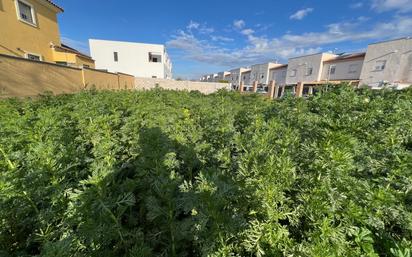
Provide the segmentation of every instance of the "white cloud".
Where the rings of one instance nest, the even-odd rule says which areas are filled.
[[[214,28],[210,27],[208,27],[206,23],[201,24],[197,22],[193,21],[190,21],[186,28],[190,31],[196,31],[203,34],[209,34],[214,32]]]
[[[234,40],[235,39],[223,36],[219,36],[211,35],[211,39],[214,41],[223,42],[233,42]]]
[[[233,22],[233,26],[237,29],[239,29],[239,30],[244,28],[245,26],[246,25],[244,20],[236,20]]]
[[[189,26],[188,24],[187,29],[191,30],[194,29],[198,29],[200,26],[200,24],[196,22],[192,21],[190,21]]]
[[[295,20],[301,20],[305,17],[310,13],[314,11],[314,9],[312,8],[305,8],[307,9],[298,10],[297,12],[290,16],[290,19]]]
[[[412,17],[397,15],[390,20],[383,22],[371,24],[369,20],[363,17],[349,21],[335,23],[327,25],[323,31],[317,32],[308,32],[301,34],[286,33],[278,37],[270,38],[258,35],[255,31],[249,28],[242,29],[239,34],[243,36],[246,42],[245,46],[233,49],[229,49],[216,43],[211,40],[202,39],[188,32],[180,31],[167,43],[167,47],[179,50],[183,57],[190,60],[230,68],[250,65],[277,59],[286,62],[288,58],[308,54],[329,50],[332,45],[338,43],[369,40],[380,40],[410,35],[412,26]]]
[[[401,13],[404,13],[412,11],[412,0],[372,0],[371,5],[372,9],[373,9],[378,12],[395,11],[397,11]]]
[[[358,9],[363,7],[364,5],[364,3],[362,2],[355,2],[357,3],[352,3],[350,6],[350,8],[354,9]]]

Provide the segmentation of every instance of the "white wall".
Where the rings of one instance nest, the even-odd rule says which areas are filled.
[[[143,77],[150,78],[154,76],[158,78],[172,78],[172,65],[163,45],[147,44],[128,42],[111,41],[90,39],[92,40],[89,40],[91,55],[96,62],[96,69],[106,69],[111,72],[121,72],[133,75],[137,77]],[[159,54],[161,57],[161,62],[156,63],[152,62],[149,62],[149,53]],[[118,52],[118,62],[115,62],[114,57],[114,52]]]
[[[237,68],[239,69],[234,69],[230,71],[229,81],[232,85],[236,87],[240,85],[240,83],[243,79],[242,78],[243,73],[250,71],[249,69],[243,68]]]
[[[271,80],[275,81],[276,85],[278,85],[282,86],[286,84],[287,68],[287,66],[283,66],[285,67],[278,68],[274,68],[270,70],[269,75],[269,80]]]
[[[241,82],[243,82],[245,86],[249,86],[253,85],[253,81],[251,76],[251,71],[246,71],[248,72],[243,72],[241,75]]]
[[[323,67],[323,62],[329,60],[333,59],[337,57],[337,55],[330,54],[326,53],[320,53],[318,54],[310,55],[294,58],[289,59],[287,76],[286,80],[286,84],[290,85],[292,84],[296,84],[299,82],[315,82],[320,81]],[[307,70],[312,67],[312,74],[307,76]],[[293,70],[296,70],[296,74],[297,75],[293,76]]]
[[[270,77],[269,75],[269,71],[270,69],[280,65],[281,64],[271,63],[265,63],[263,64],[257,64],[252,66],[251,69],[251,74],[252,84],[253,82],[254,81],[258,81],[258,84],[264,85],[268,85]]]
[[[412,84],[412,38],[404,38],[401,39],[378,43],[369,45],[367,51],[361,75],[361,84],[364,84],[374,86],[384,81],[386,81],[392,84]],[[382,61],[386,61],[385,70],[376,70],[377,63]]]
[[[328,81],[351,80],[359,80],[362,69],[364,59],[363,58],[359,59],[356,59],[337,61],[324,62],[321,80],[324,81]],[[330,74],[330,70],[331,66],[335,66],[335,74]]]

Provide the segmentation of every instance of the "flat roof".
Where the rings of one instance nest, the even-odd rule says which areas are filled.
[[[369,45],[373,45],[383,43],[389,42],[403,40],[407,40],[412,38],[410,37],[403,37],[401,38],[400,38],[388,40],[381,41],[369,44]]]
[[[341,61],[353,59],[364,58],[366,56],[366,52],[360,52],[362,53],[358,53],[344,54],[339,56],[333,59],[325,61],[326,62],[330,62]]]
[[[294,59],[296,59],[306,57],[318,55],[328,54],[331,55],[336,55],[336,54],[324,52],[319,52],[321,53],[310,54],[301,56],[293,57],[294,58],[289,58],[289,60]]]
[[[284,65],[280,65],[275,67],[270,68],[270,70],[272,70],[284,68],[288,66],[288,64],[282,64]]]
[[[140,45],[157,46],[161,46],[165,48],[166,48],[164,44],[160,44],[146,43],[137,42],[123,41],[112,40],[96,39],[89,39],[89,42],[92,41],[110,42],[119,43],[136,44]]]

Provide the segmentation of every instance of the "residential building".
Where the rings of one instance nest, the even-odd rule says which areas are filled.
[[[242,81],[244,81],[244,77],[246,77],[247,76],[243,73],[247,73],[251,71],[250,70],[249,68],[238,68],[230,71],[229,81],[232,85],[233,90],[234,89],[237,89]]]
[[[251,70],[251,81],[252,83],[256,81],[258,82],[258,85],[263,86],[267,86],[269,82],[270,77],[269,74],[270,69],[280,66],[282,66],[282,64],[273,63],[269,62],[269,63],[260,64],[252,65]]]
[[[286,83],[287,70],[288,66],[289,65],[285,64],[283,65],[275,66],[269,70],[269,81],[275,81],[276,85],[280,86],[284,86]]]
[[[223,81],[227,81],[225,80],[229,77],[227,76],[230,75],[230,72],[224,71],[226,72],[219,72],[217,77],[217,81],[215,82]]]
[[[105,40],[90,39],[89,42],[91,54],[96,61],[96,68],[107,70],[111,72],[118,72],[131,74],[137,77],[150,78],[157,78],[172,79],[172,64],[164,45],[156,44],[150,44],[130,42],[113,41]]]
[[[247,70],[241,73],[241,82],[239,83],[243,83],[244,86],[248,88],[251,88],[253,85],[252,74],[250,69],[248,70]]]
[[[59,28],[57,19],[57,15],[64,10],[50,0],[1,0],[0,3],[0,38],[0,54],[10,55],[13,56],[27,58],[32,60],[50,62],[73,66],[80,66],[94,67],[94,61],[88,56],[77,51],[61,43]]]
[[[336,81],[359,81],[364,61],[366,53],[355,53],[353,54],[343,54],[335,58],[327,60],[323,63],[323,68],[322,72],[321,81],[327,82]]]
[[[399,88],[403,88],[412,85],[412,38],[408,37],[409,38],[402,38],[373,44],[369,44],[366,54],[360,78],[361,80],[360,84],[364,84],[374,88],[381,88],[382,86],[389,85]]]
[[[286,81],[286,85],[295,85],[298,83],[303,82],[307,83],[314,82],[320,82],[323,70],[323,66],[324,62],[334,59],[338,57],[338,55],[327,53],[319,53],[315,54],[298,57],[293,58],[289,59]]]

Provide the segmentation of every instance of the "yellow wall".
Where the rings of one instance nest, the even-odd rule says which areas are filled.
[[[134,89],[135,87],[135,77],[131,75],[120,73],[118,74],[119,80],[119,89]]]
[[[111,73],[90,69],[82,69],[63,66],[51,63],[31,61],[27,59],[0,54],[0,97],[19,97],[36,96],[50,90],[53,94],[72,93],[78,92],[84,89],[89,89],[94,88],[102,90],[134,89],[134,76],[126,74],[119,74]]]
[[[118,78],[117,74],[100,71],[89,69],[83,69],[83,73],[84,83],[86,88],[89,89],[93,87],[99,90],[112,89],[118,89]]]
[[[8,57],[0,55],[0,97],[35,96],[46,91],[51,91],[56,94],[77,92],[83,88],[82,73],[81,69],[70,68],[53,64],[42,62],[36,62],[19,58]]]
[[[95,65],[94,60],[89,59],[73,53],[66,52],[55,50],[53,50],[53,61],[56,62],[66,62],[71,66],[73,65],[77,67],[83,67],[83,65],[87,65],[90,68],[95,68]]]
[[[53,61],[53,53],[50,47],[51,42],[56,45],[61,45],[57,18],[57,12],[58,10],[41,0],[25,0],[34,6],[35,16],[38,25],[34,27],[19,20],[17,14],[15,0],[0,0],[3,10],[0,10],[0,54],[5,54],[24,57],[25,53],[24,51],[42,55],[43,60],[51,62]]]

